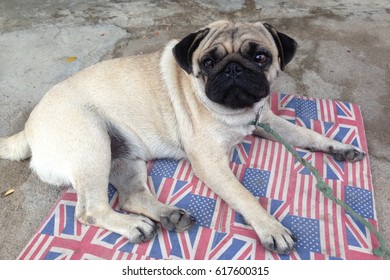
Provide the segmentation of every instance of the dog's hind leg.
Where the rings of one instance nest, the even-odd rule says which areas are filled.
[[[194,224],[195,220],[189,213],[179,208],[161,203],[150,191],[147,186],[147,174],[146,163],[141,160],[132,160],[124,158],[121,158],[113,160],[111,170],[110,181],[117,189],[119,193],[119,198],[120,206],[123,210],[144,215],[157,222],[161,222],[162,226],[168,230],[172,230],[181,231],[189,229]]]
[[[111,163],[111,145],[106,123],[91,111],[81,111],[73,110],[71,114],[67,114],[67,109],[51,115],[49,119],[43,114],[35,114],[33,120],[29,122],[26,130],[32,153],[32,167],[43,180],[51,184],[71,184],[77,192],[76,217],[80,222],[107,229],[125,236],[132,242],[137,243],[155,237],[157,227],[155,222],[144,216],[131,214],[117,213],[110,205],[108,199],[108,186]],[[50,108],[46,110],[55,110]]]
[[[131,242],[136,243],[152,239],[155,236],[157,228],[155,223],[148,218],[142,215],[132,214],[125,214],[114,211],[111,207],[108,201],[107,188],[108,190],[108,174],[95,174],[88,177],[88,174],[83,174],[87,176],[76,177],[77,190],[78,199],[76,207],[76,217],[82,223],[101,227],[120,234],[128,238]]]
[[[111,153],[109,136],[105,130],[91,127],[84,129],[89,129],[93,137],[85,137],[81,144],[89,155],[84,157],[81,164],[76,164],[73,170],[74,186],[77,192],[78,198],[76,209],[76,217],[80,222],[104,228],[122,235],[128,238],[131,242],[136,243],[149,240],[155,236],[157,228],[155,222],[142,215],[120,213],[114,210],[110,205],[108,199],[108,187],[111,164]]]

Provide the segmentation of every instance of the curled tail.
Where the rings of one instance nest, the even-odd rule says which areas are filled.
[[[12,160],[21,160],[29,158],[31,155],[31,150],[26,137],[24,131],[23,131],[9,137],[3,138],[0,137],[0,158]]]

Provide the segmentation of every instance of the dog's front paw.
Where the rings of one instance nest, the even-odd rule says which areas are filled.
[[[265,249],[278,254],[287,254],[291,253],[294,249],[296,239],[294,237],[290,231],[286,228],[279,222],[275,220],[268,228],[262,230],[260,234],[259,233],[260,240],[262,244]]]
[[[177,208],[168,212],[167,214],[160,217],[161,223],[164,228],[168,230],[175,230],[179,232],[190,229],[194,224],[196,221],[194,217],[185,211]]]
[[[329,152],[336,160],[340,161],[344,161],[355,162],[361,160],[365,157],[365,152],[358,148],[351,145],[346,145],[342,148],[337,149],[332,146],[329,147]]]

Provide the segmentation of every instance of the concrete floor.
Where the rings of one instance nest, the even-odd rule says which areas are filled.
[[[214,20],[225,19],[268,22],[297,40],[300,46],[296,56],[281,76],[274,90],[282,90],[291,94],[342,100],[359,104],[362,110],[365,123],[380,231],[390,246],[390,213],[387,207],[390,201],[390,192],[388,183],[390,179],[390,133],[388,120],[390,109],[390,15],[390,4],[389,0],[371,1],[352,0],[342,1],[235,1],[231,0],[215,1],[186,1],[64,0],[1,0],[0,5],[0,136],[6,136],[21,130],[32,109],[50,87],[81,69],[104,59],[151,51],[161,48],[170,38],[179,38]],[[42,184],[28,168],[28,162],[12,162],[0,160],[0,193],[12,187],[16,193],[0,200],[0,259],[15,259],[38,227],[57,199],[62,189]],[[78,57],[72,62],[67,62],[67,57]]]

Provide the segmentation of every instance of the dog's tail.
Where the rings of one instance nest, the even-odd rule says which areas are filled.
[[[3,138],[0,137],[0,158],[12,160],[21,160],[29,158],[31,155],[31,150],[29,145],[24,131],[21,132],[9,137]]]

